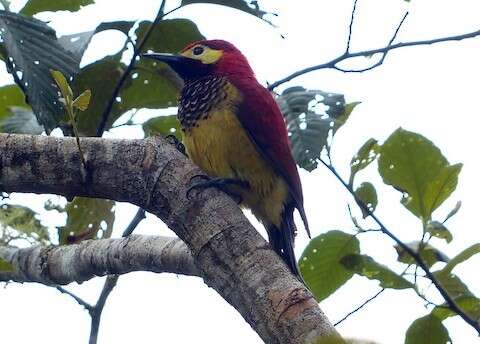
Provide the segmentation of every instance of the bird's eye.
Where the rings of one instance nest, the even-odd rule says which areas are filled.
[[[192,52],[193,52],[193,55],[197,56],[202,54],[204,52],[204,48],[200,46],[198,46],[194,48]]]

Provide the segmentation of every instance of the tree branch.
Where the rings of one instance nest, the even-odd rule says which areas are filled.
[[[74,139],[53,137],[0,134],[0,190],[11,192],[55,193],[69,197],[78,196],[105,198],[132,203],[159,217],[188,245],[197,267],[207,284],[213,288],[236,309],[267,343],[285,343],[294,344],[313,343],[327,336],[337,336],[336,331],[320,309],[312,295],[290,272],[286,266],[248,221],[233,200],[217,189],[207,189],[187,200],[186,192],[192,177],[203,173],[171,145],[159,136],[143,140],[119,140],[95,138],[81,138],[83,148],[89,164],[89,178],[83,178],[80,160]],[[47,282],[54,283],[67,283],[66,279],[54,269],[49,269],[49,273],[55,276]],[[103,260],[111,258],[114,268],[119,259],[106,253],[115,247],[101,249]],[[98,268],[93,261],[93,271],[100,275],[107,273],[116,274],[122,271],[105,271],[105,266]],[[117,251],[124,254],[130,248],[131,237],[114,242],[124,242],[125,246]],[[69,261],[73,264],[87,255],[92,256],[92,250],[86,250]],[[43,280],[39,274],[27,277],[32,280]],[[96,240],[89,245],[100,245],[104,240]],[[51,250],[65,250],[69,248],[59,247]],[[130,258],[129,263],[135,265],[135,261]]]
[[[416,252],[401,240],[386,227],[383,223],[356,195],[351,185],[348,184],[338,173],[332,165],[327,163],[323,159],[319,159],[322,164],[337,178],[344,187],[354,198],[359,207],[364,211],[364,213],[371,217],[379,227],[382,232],[389,237],[399,246],[413,258],[417,266],[424,270],[426,277],[431,280],[451,310],[458,314],[465,322],[471,326],[480,334],[480,323],[471,317],[459,307],[455,301],[432,272],[422,258],[420,254]],[[431,302],[425,298],[424,298],[427,302]]]
[[[81,283],[97,276],[120,274],[136,271],[167,272],[186,275],[197,276],[201,275],[193,260],[190,251],[180,239],[157,236],[143,236],[133,235],[127,238],[113,239],[85,240],[78,244],[56,247],[36,246],[25,248],[18,248],[6,246],[0,246],[0,257],[13,265],[14,272],[0,272],[0,281],[31,282],[36,282],[52,286],[63,285],[73,282]],[[88,306],[83,302],[76,301],[89,310],[97,306]]]
[[[464,34],[439,38],[428,40],[423,40],[392,44],[382,48],[367,50],[351,53],[347,52],[327,62],[302,69],[291,74],[282,79],[270,84],[267,89],[271,90],[295,78],[313,71],[324,69],[335,69],[344,72],[361,72],[365,70],[343,70],[337,66],[340,62],[357,57],[368,57],[377,54],[385,54],[389,51],[405,47],[428,45],[451,41],[458,41],[475,37],[480,36],[480,30]]]
[[[85,301],[81,298],[64,288],[63,287],[57,286],[56,289],[60,292],[69,296],[75,300],[80,306],[84,307],[87,311],[91,312],[91,311],[94,307],[87,302]],[[0,274],[0,281],[2,277],[1,276],[1,271]]]

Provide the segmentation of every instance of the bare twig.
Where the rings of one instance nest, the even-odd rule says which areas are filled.
[[[97,130],[96,136],[101,137],[105,130],[108,120],[109,116],[117,98],[125,82],[134,68],[138,57],[142,51],[142,50],[152,33],[155,28],[164,17],[172,13],[180,8],[182,6],[179,6],[165,13],[164,14],[164,9],[166,1],[167,0],[163,0],[161,4],[158,12],[154,20],[146,32],[139,44],[134,48],[133,55],[128,66],[117,83],[113,91],[109,101],[104,111],[103,111],[100,124]]]
[[[416,264],[425,271],[426,276],[430,279],[444,299],[452,311],[458,314],[462,319],[476,330],[480,335],[480,324],[461,309],[436,277],[430,270],[420,255],[402,241],[388,229],[383,223],[356,195],[353,189],[338,173],[333,166],[327,163],[322,158],[320,161],[337,179],[354,198],[357,203],[362,210],[375,221],[383,233],[389,237],[415,260]]]
[[[359,73],[371,70],[383,64],[384,61],[389,51],[390,50],[386,50],[382,55],[381,59],[376,63],[371,66],[360,69],[343,69],[339,67],[335,66],[334,69],[346,73]],[[396,29],[392,37],[387,45],[387,48],[391,46],[393,42],[396,38],[398,34],[400,29],[405,21],[409,13],[407,12],[406,12]],[[348,42],[347,48],[348,50],[350,42]]]
[[[458,41],[475,37],[480,36],[480,30],[469,33],[444,37],[428,40],[423,40],[400,43],[394,44],[381,48],[351,53],[345,53],[335,58],[328,62],[305,68],[295,72],[269,85],[267,89],[271,90],[295,78],[310,72],[323,69],[337,69],[337,64],[345,60],[356,57],[366,57],[380,53],[383,54],[389,51],[405,47],[428,45],[451,41]],[[345,72],[359,72],[357,71],[350,71],[346,70]]]
[[[64,294],[68,295],[74,299],[80,306],[84,307],[87,311],[91,312],[92,311],[94,307],[84,300],[66,289],[60,286],[57,286],[56,289],[60,292]]]
[[[115,287],[119,277],[118,275],[111,275],[107,277],[104,286],[97,302],[90,312],[91,320],[91,327],[90,331],[89,344],[96,344],[97,342],[99,328],[102,312],[108,297]]]
[[[120,275],[111,275],[107,277],[100,295],[95,306],[90,308],[91,322],[91,327],[90,331],[89,344],[96,344],[98,335],[99,327],[100,322],[103,309],[105,305],[106,301],[110,294],[113,290],[117,283]],[[145,217],[145,210],[139,208],[136,214],[124,231],[121,237],[126,237],[130,235],[135,229],[138,225]]]
[[[378,292],[368,299],[364,301],[361,305],[357,307],[353,310],[347,314],[341,319],[335,323],[334,324],[335,327],[340,324],[354,314],[360,310],[365,306],[376,298],[385,291],[385,287],[378,291]]]
[[[349,53],[350,49],[351,38],[352,36],[353,26],[356,10],[358,0],[355,0],[351,14],[350,22],[349,27],[349,31],[345,53]]]

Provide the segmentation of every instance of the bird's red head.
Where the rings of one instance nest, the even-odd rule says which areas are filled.
[[[254,74],[245,56],[232,44],[223,40],[204,40],[191,43],[187,46],[177,55],[151,53],[142,56],[155,59],[166,63],[180,75],[184,80],[197,79],[209,75],[216,75],[236,77],[254,77]]]

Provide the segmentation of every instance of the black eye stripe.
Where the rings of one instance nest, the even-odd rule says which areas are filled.
[[[200,55],[204,52],[204,48],[200,46],[198,46],[194,48],[192,52],[193,52],[193,55]]]

